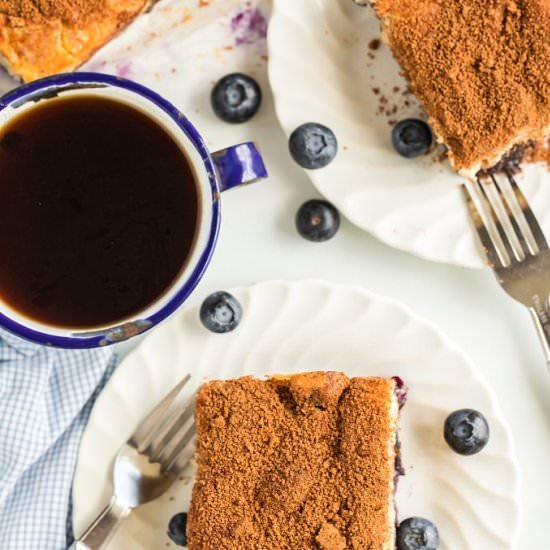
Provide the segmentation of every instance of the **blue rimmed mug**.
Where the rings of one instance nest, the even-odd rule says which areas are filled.
[[[205,272],[215,248],[221,221],[220,196],[223,191],[267,177],[267,172],[261,156],[254,143],[244,143],[211,153],[197,130],[180,110],[152,90],[135,82],[105,74],[80,72],[54,76],[30,83],[13,90],[0,98],[0,128],[14,117],[33,108],[37,103],[54,98],[72,95],[96,95],[124,103],[137,109],[148,116],[168,133],[178,145],[194,172],[199,196],[199,221],[192,250],[178,277],[154,303],[129,318],[117,321],[116,325],[84,328],[57,327],[39,322],[12,308],[0,298],[0,326],[21,337],[40,344],[69,348],[87,348],[107,345],[125,340],[150,329],[174,312],[188,297],[201,279]]]

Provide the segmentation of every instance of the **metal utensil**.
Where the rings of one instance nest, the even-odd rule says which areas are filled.
[[[187,375],[142,422],[120,450],[115,461],[113,472],[114,494],[109,504],[80,538],[70,548],[76,550],[100,550],[106,546],[123,519],[135,508],[158,497],[165,492],[192,456],[194,452],[195,427],[193,418],[195,399],[194,395],[184,404],[176,407],[172,406],[191,377]]]
[[[550,317],[549,313],[550,279],[550,253],[547,241],[539,224],[524,195],[510,172],[499,175],[491,174],[479,177],[475,183],[462,186],[470,214],[484,249],[487,259],[503,289],[513,298],[527,307],[531,314],[543,346],[546,360],[550,365]]]

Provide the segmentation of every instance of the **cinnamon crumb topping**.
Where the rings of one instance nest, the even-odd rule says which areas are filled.
[[[52,19],[59,19],[71,24],[76,24],[81,23],[92,15],[103,10],[107,0],[0,0],[0,14],[21,18],[27,21],[35,23],[45,20]]]
[[[277,377],[264,381],[248,377],[225,382],[216,381],[205,384],[199,391],[196,408],[196,420],[198,436],[198,469],[187,526],[190,550],[217,550],[221,548],[261,549],[328,550],[389,548],[394,536],[389,507],[393,497],[390,490],[394,469],[390,448],[395,429],[390,414],[394,385],[392,380],[373,378],[349,378],[340,373],[309,373],[290,377]]]

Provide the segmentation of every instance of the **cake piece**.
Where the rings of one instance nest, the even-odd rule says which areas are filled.
[[[372,0],[373,4],[382,23],[383,33],[412,88],[429,116],[429,121],[438,139],[448,147],[451,164],[462,174],[472,176],[481,168],[490,168],[515,144],[544,137],[550,128],[550,0]]]
[[[395,546],[395,519],[394,496],[397,454],[396,437],[401,386],[393,379],[371,378],[350,378],[338,372],[315,372],[286,377],[279,376],[263,381],[251,377],[206,383],[198,392],[196,411],[198,469],[188,516],[187,533],[190,550],[335,550],[360,549],[393,550]]]
[[[14,76],[26,82],[57,73],[73,70],[90,58],[97,50],[125,27],[156,0],[0,0],[0,62]]]

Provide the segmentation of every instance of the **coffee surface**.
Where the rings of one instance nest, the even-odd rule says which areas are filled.
[[[184,154],[168,133],[140,111],[113,100],[90,95],[45,100],[10,121],[0,132],[0,299],[25,316],[52,325],[78,328],[99,326],[123,320],[153,303],[176,280],[192,250],[198,223],[199,200],[195,175]]]

